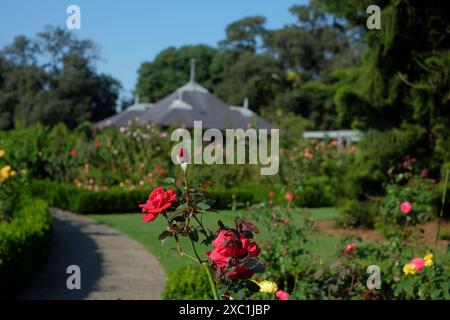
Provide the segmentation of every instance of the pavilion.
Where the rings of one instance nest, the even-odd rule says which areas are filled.
[[[133,121],[138,125],[145,125],[150,123],[160,125],[164,127],[175,126],[190,128],[194,128],[194,121],[202,121],[202,126],[204,129],[215,128],[222,130],[229,129],[246,129],[251,127],[257,129],[272,129],[276,127],[259,116],[249,108],[248,98],[245,102],[243,106],[231,106],[212,94],[205,88],[195,81],[195,60],[191,60],[191,72],[189,82],[174,91],[165,97],[153,104],[141,104],[137,102],[123,112],[99,122],[97,126],[102,127],[116,125],[120,126],[127,125]]]

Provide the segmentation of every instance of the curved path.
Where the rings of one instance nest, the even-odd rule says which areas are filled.
[[[86,217],[57,209],[52,207],[51,211],[53,219],[53,240],[51,252],[47,263],[43,266],[35,280],[31,284],[18,298],[23,299],[160,299],[160,295],[164,287],[166,277],[163,269],[158,260],[147,251],[142,245],[108,226],[94,222]],[[66,282],[71,275],[66,272],[69,265],[76,265],[80,267],[81,273],[81,289],[68,290]]]

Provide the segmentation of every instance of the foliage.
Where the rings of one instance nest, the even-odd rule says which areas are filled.
[[[253,206],[249,213],[251,218],[260,225],[265,232],[270,232],[271,237],[261,244],[262,248],[261,258],[263,259],[266,265],[266,270],[262,277],[271,280],[276,279],[282,288],[287,291],[292,291],[302,280],[298,278],[298,273],[309,260],[308,253],[304,246],[307,241],[306,232],[311,226],[311,221],[307,220],[300,223],[294,222],[293,215],[289,207],[289,201],[286,208],[274,206],[269,202]]]
[[[380,200],[363,201],[353,200],[348,199],[343,201],[340,207],[341,216],[338,218],[337,223],[340,226],[346,228],[351,228],[361,226],[367,228],[373,228],[378,217],[380,213]]]
[[[18,191],[22,188],[26,181],[26,173],[22,171],[17,173],[16,169],[12,167],[9,163],[9,157],[5,150],[0,149],[0,222],[5,219],[9,220],[20,195]]]
[[[94,43],[90,40],[78,40],[72,33],[60,28],[50,27],[37,35],[36,39],[30,39],[24,36],[19,36],[15,38],[12,44],[6,46],[0,53],[0,130],[30,125],[39,122],[46,125],[52,125],[62,121],[72,129],[83,121],[98,121],[115,113],[115,106],[121,84],[110,76],[103,74],[98,74],[93,64],[98,58],[98,51]]]
[[[51,217],[46,203],[41,200],[30,199],[23,197],[19,203],[17,203],[11,221],[6,221],[0,222],[0,296],[6,297],[10,297],[26,284],[35,274],[39,266],[45,261],[50,247],[51,237]]]
[[[81,214],[94,213],[100,214],[105,213],[119,213],[134,212],[138,211],[137,203],[148,195],[148,189],[138,188],[129,190],[117,187],[115,187],[105,190],[89,190],[76,187],[72,185],[63,184],[48,180],[33,180],[28,187],[32,195],[40,198],[52,205]],[[253,202],[253,195],[249,191],[234,189],[229,190],[211,190],[207,192],[212,202],[211,207],[218,210],[223,209],[238,208]]]
[[[414,176],[409,179],[405,179],[404,176],[397,176],[397,182],[386,186],[387,195],[384,197],[380,213],[384,223],[389,226],[408,225],[414,225],[423,223],[436,216],[436,210],[437,196],[434,185],[431,181],[426,180],[421,177]],[[400,210],[400,204],[405,201],[412,203],[412,211],[406,214]]]
[[[208,278],[202,269],[191,265],[181,268],[175,272],[171,273],[168,278],[162,295],[162,299],[167,300],[209,300],[213,299],[209,285]]]

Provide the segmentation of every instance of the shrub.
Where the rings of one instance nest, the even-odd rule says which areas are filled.
[[[242,207],[253,203],[254,197],[253,193],[249,191],[233,188],[235,189],[221,190],[211,190],[207,192],[210,198],[214,201],[213,208],[216,209],[228,209]]]
[[[34,276],[37,269],[45,260],[47,256],[51,242],[51,231],[52,227],[50,214],[48,210],[47,205],[44,201],[35,199],[23,201],[19,208],[14,212],[11,222],[4,222],[0,223],[0,296],[6,297],[11,296],[19,289],[25,285]]]
[[[381,210],[381,216],[385,224],[390,226],[397,225],[413,225],[425,222],[431,219],[436,213],[437,193],[433,183],[419,177],[413,177],[412,179],[408,180],[406,184],[398,183],[389,184],[386,188],[387,195],[383,200]],[[407,214],[403,213],[400,209],[400,204],[405,201],[412,203],[412,211]]]
[[[208,279],[205,273],[201,268],[189,265],[169,275],[166,284],[165,289],[162,294],[162,298],[166,300],[209,300],[213,299]]]
[[[341,214],[337,222],[339,226],[346,228],[351,228],[360,226],[368,228],[373,228],[380,209],[380,201],[376,200],[367,201],[349,200],[345,200],[340,207],[340,212]]]
[[[333,187],[329,184],[328,178],[319,176],[320,177],[310,177],[305,179],[303,189],[296,194],[295,205],[303,207],[320,207],[333,206],[336,201],[334,194]]]
[[[30,191],[32,195],[43,199],[51,205],[82,214],[91,213],[114,213],[137,212],[141,209],[135,204],[144,203],[149,194],[149,190],[145,189],[140,189],[128,190],[117,187],[102,191],[92,191],[65,184],[55,182],[47,180],[36,180],[30,183]],[[213,205],[214,209],[229,209],[233,207],[240,207],[253,202],[253,194],[247,191],[238,189],[232,189],[228,190],[215,190],[207,191],[211,199],[215,201]]]

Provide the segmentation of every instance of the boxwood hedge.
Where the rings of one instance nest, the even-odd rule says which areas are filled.
[[[0,297],[11,297],[30,280],[32,279],[40,265],[44,262],[48,254],[51,242],[52,220],[47,205],[44,201],[37,199],[27,199],[20,202],[10,221],[4,221],[0,223]]]
[[[30,185],[30,191],[33,196],[42,198],[51,205],[74,212],[82,214],[93,213],[99,214],[104,213],[117,213],[134,212],[139,211],[138,203],[144,203],[148,196],[150,191],[146,189],[125,190],[118,188],[113,188],[103,191],[91,191],[47,180],[35,180]],[[208,191],[209,196],[214,200],[214,209],[229,209],[234,206],[239,207],[253,202],[253,194],[244,190],[212,190]]]

